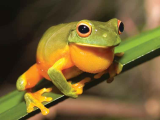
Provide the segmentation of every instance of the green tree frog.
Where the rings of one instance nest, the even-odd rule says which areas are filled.
[[[114,47],[120,44],[121,40],[119,36],[124,30],[124,26],[122,22],[115,18],[106,22],[102,22],[87,20],[82,20],[77,22],[73,22],[64,24],[60,24],[49,28],[42,37],[40,41],[38,46],[36,59],[36,63],[32,66],[24,73],[18,78],[16,85],[18,90],[22,91],[25,90],[27,91],[24,97],[26,101],[27,109],[27,113],[32,112],[34,107],[38,107],[41,111],[43,115],[49,114],[49,110],[41,103],[45,101],[50,101],[53,99],[50,97],[40,96],[45,92],[49,92],[53,89],[49,88],[44,88],[34,93],[31,92],[31,88],[33,88],[42,78],[46,78],[48,80],[52,81],[55,86],[65,95],[73,98],[77,98],[80,93],[81,95],[83,91],[83,87],[86,82],[90,81],[90,78],[86,78],[80,82],[74,85],[66,80],[77,76],[83,72],[94,73],[92,74],[101,73],[109,68],[113,62],[114,56]]]

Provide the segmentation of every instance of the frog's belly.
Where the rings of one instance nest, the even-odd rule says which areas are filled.
[[[97,73],[101,72],[105,70],[112,64],[114,57],[114,48],[101,48],[89,47],[83,46],[72,44],[70,44],[70,50],[71,58],[73,62],[80,70],[91,73]]]

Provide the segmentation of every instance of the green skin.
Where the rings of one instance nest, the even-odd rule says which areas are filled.
[[[92,31],[91,35],[90,35],[87,37],[83,38],[78,35],[75,29],[76,29],[75,27],[68,32],[72,32],[69,34],[68,43],[77,43],[82,45],[97,47],[107,47],[114,46],[118,45],[121,41],[121,40],[118,33],[118,21],[115,17],[114,19],[112,19],[107,22],[92,21],[88,20],[83,20],[81,21],[85,21],[89,23],[92,27]]]
[[[38,46],[37,55],[38,56],[43,56],[43,59],[48,62],[52,61],[49,59],[51,55],[53,56],[55,55],[57,50],[65,48],[68,44],[73,43],[75,43],[84,46],[90,46],[102,48],[105,48],[113,46],[120,44],[121,40],[118,33],[118,21],[115,17],[114,19],[112,19],[107,22],[102,22],[87,20],[81,20],[87,22],[91,25],[92,29],[92,30],[91,34],[87,37],[80,37],[77,32],[76,29],[77,24],[82,21],[77,22],[73,22],[65,24],[61,24],[56,26],[54,26],[47,30],[45,34],[43,36]],[[47,72],[51,80],[54,84],[61,92],[67,96],[75,98],[77,97],[77,95],[75,91],[72,87],[67,81],[62,72],[58,70],[56,66],[53,65],[51,68],[49,68]],[[20,77],[17,82],[17,87],[20,91],[25,89],[22,78]],[[65,62],[65,59],[55,62],[60,65],[60,64]]]

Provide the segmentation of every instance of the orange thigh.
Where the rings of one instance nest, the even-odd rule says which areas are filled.
[[[29,68],[24,74],[24,77],[27,83],[26,87],[24,88],[28,89],[26,88],[31,88],[35,86],[43,77],[41,76],[37,67],[37,64],[35,64]]]

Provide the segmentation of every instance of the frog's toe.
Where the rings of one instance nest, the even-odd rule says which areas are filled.
[[[72,91],[76,93],[78,95],[82,94],[83,92],[83,86],[85,86],[78,83],[77,83],[73,85],[72,86],[73,91],[72,89]]]
[[[52,101],[52,98],[50,97],[41,96],[41,94],[43,94],[45,92],[49,92],[52,90],[49,88],[47,89],[45,88],[42,89],[34,93],[26,93],[24,97],[25,97],[27,108],[27,112],[29,113],[33,111],[34,109],[34,107],[38,107],[41,111],[43,115],[47,115],[49,113],[49,109],[48,109],[41,103],[45,101],[48,102]]]
[[[115,77],[107,79],[107,83],[109,83],[113,82],[114,78]]]
[[[121,53],[116,53],[115,56],[120,57],[122,57],[124,54],[124,52],[119,52]]]
[[[42,94],[46,92],[51,92],[52,90],[52,88],[44,88],[36,92],[37,93]]]
[[[109,68],[109,72],[110,78],[112,78],[117,74],[121,73],[122,69],[123,69],[123,65],[121,63],[116,62],[112,63],[112,64]]]
[[[52,97],[41,96],[41,102],[45,102],[44,101],[48,102],[52,101]]]
[[[72,91],[66,94],[65,95],[73,98],[77,98],[78,96],[78,94],[74,91]]]
[[[119,74],[120,74],[123,68],[123,65],[121,63],[117,63],[116,66],[116,73]]]
[[[87,77],[85,78],[79,82],[75,84],[72,85],[72,89],[73,88],[77,95],[79,95],[83,93],[83,88],[85,84],[86,83],[91,81],[91,78]]]
[[[76,98],[77,98],[79,94],[82,94],[83,90],[84,89],[80,87],[78,88],[73,87],[73,84],[72,87],[70,91],[63,94],[69,97]]]
[[[73,98],[77,98],[78,96],[79,95],[83,93],[83,88],[85,84],[86,83],[91,81],[91,78],[87,77],[85,78],[79,82],[74,84],[70,84],[72,83],[70,81],[69,83],[71,86],[72,87],[70,91],[66,93],[64,93],[65,95]]]

